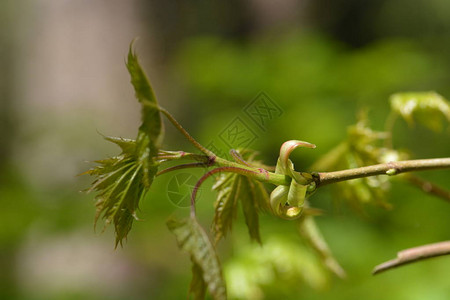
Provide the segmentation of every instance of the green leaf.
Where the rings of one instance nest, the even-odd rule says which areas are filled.
[[[133,41],[130,46],[127,63],[127,67],[131,78],[131,82],[135,90],[136,97],[142,106],[141,114],[142,118],[142,125],[140,126],[136,142],[137,142],[136,150],[138,159],[143,168],[144,176],[144,184],[149,189],[157,172],[157,165],[153,159],[157,154],[163,138],[163,127],[160,112],[158,108],[158,104],[152,88],[145,73],[141,67],[135,53],[133,53]]]
[[[295,239],[289,239],[284,232],[278,235],[273,235],[268,237],[264,244],[264,247],[254,244],[247,244],[239,245],[235,250],[232,257],[228,259],[224,267],[224,271],[227,282],[229,297],[233,299],[266,299],[262,296],[272,299],[295,299],[300,298],[301,293],[305,291],[305,284],[314,289],[322,290],[328,286],[329,277],[326,271],[322,266],[318,258],[307,246]]]
[[[238,201],[241,185],[241,180],[236,180],[237,178],[236,174],[232,173],[224,173],[213,187],[213,189],[218,190],[218,195],[215,204],[215,213],[213,223],[213,230],[215,234],[215,244],[223,237],[226,237],[227,233],[232,230],[232,221],[236,218]]]
[[[131,139],[127,139],[119,137],[111,137],[105,136],[104,138],[109,141],[114,143],[119,146],[124,153],[133,153],[136,149],[136,140]]]
[[[97,161],[99,165],[84,173],[97,177],[89,190],[98,192],[96,196],[96,209],[95,224],[101,216],[105,220],[105,224],[114,223],[116,238],[116,246],[126,238],[132,227],[140,201],[150,187],[157,172],[158,164],[153,158],[157,156],[163,135],[161,118],[155,96],[146,76],[139,64],[137,57],[133,52],[131,43],[129,51],[127,63],[126,63],[137,98],[142,105],[142,124],[139,129],[136,140],[112,137],[105,137],[105,139],[118,145],[123,152],[115,157]]]
[[[244,214],[246,224],[248,228],[249,234],[251,239],[256,241],[261,244],[261,239],[259,229],[258,205],[257,198],[257,192],[250,184],[251,179],[247,177],[243,176],[239,176],[242,183],[241,191],[240,195],[241,203]],[[256,182],[253,183],[256,184]]]
[[[193,262],[192,269],[192,277],[189,292],[193,294],[195,300],[201,300],[205,298],[206,290],[206,284],[203,278],[204,274],[203,270],[202,270],[201,266],[194,261],[192,256],[191,255],[192,264]]]
[[[131,82],[134,88],[136,97],[142,105],[142,110],[141,114],[142,118],[142,124],[139,130],[145,133],[155,147],[159,148],[161,144],[163,136],[163,127],[157,101],[152,88],[146,75],[140,65],[137,57],[133,50],[133,41],[130,45],[127,62],[126,64],[131,78]]]
[[[405,159],[408,158],[405,153],[385,147],[384,140],[388,137],[387,133],[373,130],[369,127],[366,112],[362,111],[358,117],[358,122],[354,125],[349,126],[347,132],[347,139],[333,149],[311,167],[311,171],[320,172],[355,168]],[[362,212],[362,203],[374,203],[386,208],[390,208],[390,204],[386,202],[386,195],[390,188],[390,178],[385,176],[371,176],[373,177],[361,178],[340,182],[332,185],[332,190],[337,200],[345,200],[358,211]]]
[[[215,214],[212,226],[216,243],[230,231],[232,227],[232,223],[236,217],[238,202],[240,201],[251,239],[261,243],[259,231],[259,220],[258,216],[259,212],[267,212],[271,210],[268,194],[264,186],[261,182],[242,175],[227,172],[220,175],[212,188],[219,193],[215,205]],[[261,166],[259,162],[252,159],[254,153],[248,151],[244,153],[248,163],[256,167]]]
[[[445,120],[450,123],[450,102],[435,92],[421,92],[419,93],[401,93],[395,94],[390,97],[391,107],[392,110],[400,115],[410,124],[414,124],[414,119],[430,129],[436,131],[442,130],[442,121]]]
[[[116,236],[116,246],[124,240],[132,227],[133,220],[137,219],[136,214],[139,205],[139,201],[143,198],[146,190],[143,184],[143,173],[142,166],[138,164],[135,154],[136,141],[132,140],[128,140],[117,138],[106,137],[104,138],[119,145],[122,149],[122,153],[118,156],[103,160],[96,161],[99,165],[84,173],[97,177],[89,191],[97,191],[96,200],[96,208],[95,225],[100,217],[106,220],[105,225],[112,223],[114,224]]]
[[[248,180],[248,184],[252,193],[252,197],[255,204],[259,212],[271,212],[270,202],[268,193],[262,182],[246,177]]]
[[[215,250],[203,228],[198,223],[195,219],[192,218],[179,221],[175,220],[169,220],[167,223],[168,229],[175,235],[179,247],[183,250],[189,253],[194,264],[193,270],[194,272],[190,291],[197,297],[201,296],[203,292],[203,285],[198,276],[200,276],[206,284],[210,293],[214,299],[226,299],[226,288],[221,269],[220,263]]]

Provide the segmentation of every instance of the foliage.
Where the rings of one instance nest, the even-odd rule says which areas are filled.
[[[136,212],[138,205],[144,194],[143,173],[143,169],[137,161],[135,141],[113,138],[106,138],[111,141],[121,146],[122,150],[121,154],[115,157],[97,161],[98,166],[85,173],[97,177],[89,191],[97,191],[96,199],[97,199],[96,205],[97,209],[95,221],[101,216],[106,220],[106,224],[113,223],[115,228],[116,236],[116,247],[126,237],[132,226],[133,219],[137,219]]]
[[[136,92],[136,98],[142,103],[142,124],[139,129],[136,140],[125,139],[121,138],[106,137],[107,140],[116,144],[121,148],[122,153],[115,157],[97,161],[100,165],[84,173],[97,177],[90,189],[98,192],[96,205],[97,209],[96,220],[101,216],[105,219],[107,224],[112,222],[115,228],[116,236],[116,247],[125,238],[132,227],[133,220],[137,218],[136,212],[139,206],[139,202],[150,187],[156,174],[158,166],[154,159],[158,152],[162,139],[162,125],[159,110],[153,106],[145,105],[148,103],[157,104],[156,99],[147,78],[139,64],[136,56],[133,52],[131,43],[128,56],[127,67],[131,76],[131,80]]]
[[[116,235],[116,247],[130,232],[141,198],[150,187],[155,177],[179,169],[194,167],[216,167],[205,173],[195,186],[191,198],[191,217],[180,221],[169,220],[167,226],[175,236],[180,248],[189,254],[193,264],[190,291],[196,299],[204,299],[207,288],[213,299],[226,299],[227,292],[218,256],[212,242],[197,220],[195,208],[196,194],[201,184],[211,175],[220,173],[213,188],[217,193],[212,230],[215,243],[230,233],[240,202],[251,239],[262,245],[259,220],[259,214],[266,213],[288,220],[297,220],[299,234],[308,247],[315,252],[322,265],[340,277],[344,277],[345,273],[333,256],[326,242],[315,223],[308,198],[322,182],[320,171],[337,169],[354,169],[362,166],[395,162],[406,156],[404,152],[392,148],[392,122],[386,132],[378,132],[368,126],[367,116],[362,112],[356,125],[349,127],[347,139],[311,167],[314,172],[296,171],[293,163],[289,158],[293,150],[298,147],[316,148],[313,144],[296,140],[287,141],[282,145],[274,172],[270,172],[271,168],[254,159],[255,153],[247,149],[230,151],[234,161],[218,157],[195,141],[167,111],[159,107],[151,87],[130,45],[127,65],[137,97],[142,106],[142,122],[135,140],[107,137],[106,139],[118,145],[123,152],[118,156],[98,161],[98,166],[85,173],[97,177],[90,190],[96,190],[97,208],[96,221],[101,215],[105,222],[114,224]],[[449,102],[437,94],[395,94],[391,101],[393,113],[399,114],[409,122],[413,115],[431,129],[439,129],[438,123],[423,121],[442,115],[449,120]],[[345,198],[357,204],[372,202],[387,206],[385,194],[389,187],[389,177],[376,176],[368,177],[375,174],[362,175],[351,181],[344,178],[343,182],[335,185],[341,198]],[[161,112],[203,154],[161,150],[162,132]],[[193,160],[195,162],[173,166],[158,172],[160,164],[183,159]],[[276,185],[269,197],[264,182]],[[276,270],[286,266],[285,260],[281,265],[273,264]],[[397,170],[393,169],[384,174],[395,175]],[[297,272],[302,272],[302,267],[297,265]],[[291,254],[288,260],[295,260]]]
[[[229,261],[224,267],[225,274],[229,288],[229,293],[233,298],[240,299],[261,299],[266,292],[271,288],[275,290],[278,298],[288,297],[292,293],[300,293],[304,285],[308,285],[315,289],[320,290],[324,289],[327,284],[327,280],[326,271],[321,267],[313,253],[306,247],[300,243],[287,239],[281,235],[276,235],[266,240],[263,247],[253,244],[240,247]]]
[[[347,139],[323,156],[311,166],[311,170],[319,171],[330,170],[349,169],[391,161],[395,161],[407,158],[406,154],[400,152],[396,150],[390,149],[384,146],[384,140],[388,137],[389,133],[376,131],[372,130],[368,125],[367,113],[361,112],[357,123],[349,127],[347,133]],[[382,176],[371,176],[373,177],[360,178],[350,181],[340,182],[333,186],[335,194],[340,196],[335,199],[342,199],[347,201],[355,208],[360,210],[363,203],[375,202],[388,208],[389,204],[385,202],[387,192],[390,186],[389,179]]]
[[[390,100],[392,111],[398,114],[410,124],[413,124],[413,120],[415,119],[430,129],[436,131],[441,131],[442,127],[443,119],[450,123],[450,103],[440,95],[434,92],[427,92],[425,93],[405,93],[392,95]]]
[[[226,290],[219,261],[214,248],[210,242],[208,236],[194,218],[181,221],[169,220],[167,223],[169,230],[176,236],[179,247],[190,254],[193,265],[193,278],[191,284],[190,291],[195,294],[195,299],[203,299],[207,285],[214,299],[226,299]]]
[[[238,202],[240,202],[251,239],[261,244],[261,239],[259,231],[259,225],[258,214],[261,212],[266,212],[270,211],[268,195],[267,191],[262,183],[249,177],[233,173],[222,173],[218,178],[212,189],[217,191],[217,199],[215,203],[215,214],[213,222],[213,230],[216,244],[222,237],[226,237],[227,233],[232,230],[232,221],[236,218],[238,206]],[[246,151],[247,162],[257,167],[262,167],[261,162],[253,160],[256,152]]]

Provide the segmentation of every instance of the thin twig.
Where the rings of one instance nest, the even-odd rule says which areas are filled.
[[[406,172],[450,168],[450,158],[437,158],[435,159],[426,159],[402,161],[392,162],[357,168],[338,171],[317,173],[315,177],[317,186],[321,186],[332,183],[353,179],[378,175],[395,175]]]
[[[226,172],[231,172],[236,173],[248,176],[250,172],[251,173],[257,173],[257,172],[238,167],[229,166],[225,166],[223,167],[219,167],[212,170],[203,175],[197,182],[193,189],[191,196],[191,217],[195,218],[196,213],[195,210],[195,201],[198,190],[203,182],[209,177],[215,174],[223,171]]]
[[[413,248],[408,249],[398,252],[396,259],[390,260],[379,265],[375,267],[372,273],[373,275],[407,264],[426,259],[434,257],[446,255],[450,254],[450,241],[438,242],[440,243],[429,244]]]
[[[249,163],[245,161],[239,153],[235,149],[231,149],[229,153],[237,163],[240,163],[249,167],[252,167]]]
[[[404,177],[406,180],[422,190],[422,191],[433,195],[445,200],[445,201],[450,202],[450,191],[443,188],[435,184],[412,174],[407,174],[409,175]]]
[[[160,171],[155,175],[158,176],[159,176],[166,173],[177,170],[189,168],[203,167],[204,168],[208,167],[208,164],[199,162],[195,163],[190,163],[182,164],[170,167],[167,168]]]
[[[204,153],[209,156],[215,156],[215,154],[211,151],[203,146],[192,137],[182,126],[168,111],[160,107],[159,109],[169,120],[195,147]]]

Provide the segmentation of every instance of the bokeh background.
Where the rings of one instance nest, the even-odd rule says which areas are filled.
[[[372,126],[381,131],[389,111],[388,96],[399,91],[435,91],[450,98],[450,2],[443,0],[343,0],[227,1],[63,0],[2,0],[0,6],[0,299],[182,299],[186,297],[190,278],[190,259],[178,250],[174,238],[166,228],[165,221],[172,215],[187,215],[188,209],[174,205],[168,197],[167,190],[172,174],[159,177],[141,207],[140,217],[123,248],[115,250],[112,227],[101,234],[102,224],[94,233],[93,224],[95,210],[93,196],[79,192],[89,186],[91,179],[77,175],[92,166],[91,161],[115,154],[119,150],[104,141],[100,134],[134,138],[139,122],[139,111],[124,63],[130,41],[138,36],[137,50],[160,102],[203,144],[214,141],[232,120],[241,116],[258,136],[250,147],[260,150],[262,160],[274,165],[280,144],[289,139],[307,140],[319,146],[313,151],[299,151],[292,156],[297,168],[307,167],[347,136],[347,126],[355,123],[358,110],[367,108]],[[327,211],[317,221],[334,254],[348,272],[347,280],[336,279],[314,263],[314,255],[303,247],[292,226],[270,216],[262,216],[261,227],[265,249],[249,242],[242,216],[238,218],[233,235],[220,244],[219,248],[231,296],[249,299],[450,299],[450,257],[444,257],[406,267],[373,278],[370,273],[373,266],[394,256],[400,249],[448,239],[450,232],[450,205],[401,182],[395,182],[387,200],[394,205],[390,211],[369,204],[362,215],[344,205],[334,205],[328,188],[321,190],[310,199],[313,205]],[[400,121],[396,124],[394,142],[397,147],[410,149],[412,158],[447,157],[450,151],[449,128],[440,133],[431,132],[419,125],[411,127]],[[282,109],[282,115],[269,121],[262,130],[245,118],[244,108],[262,91]],[[214,194],[209,191],[210,182],[205,185],[198,203],[201,220],[208,228],[212,215]],[[192,150],[191,146],[170,126],[166,126],[165,149]],[[425,178],[448,187],[449,171],[422,173]],[[261,267],[267,255],[277,258],[282,270],[275,275]]]

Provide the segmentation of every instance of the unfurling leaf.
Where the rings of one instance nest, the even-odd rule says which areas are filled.
[[[175,235],[179,247],[183,250],[189,253],[194,264],[193,269],[193,281],[190,287],[190,292],[194,294],[197,300],[204,294],[204,284],[205,282],[212,297],[217,300],[226,299],[226,288],[221,269],[220,263],[215,250],[203,228],[199,225],[195,219],[192,218],[179,221],[171,220],[167,222],[168,229]]]
[[[310,168],[313,171],[329,171],[354,168],[400,160],[406,158],[405,154],[395,150],[387,148],[383,145],[384,140],[388,137],[388,133],[372,130],[368,125],[366,111],[362,111],[356,124],[348,127],[348,136],[346,141],[340,144],[332,150]],[[371,176],[373,177],[362,178],[345,181],[334,184],[332,187],[337,199],[344,199],[350,203],[356,210],[361,210],[361,203],[375,203],[389,209],[389,204],[385,202],[386,194],[390,187],[389,177],[383,176]]]
[[[191,255],[192,267],[192,277],[189,292],[193,294],[195,300],[201,300],[205,298],[206,290],[206,284],[203,278],[204,273],[200,265],[194,261],[193,257]]]
[[[146,75],[140,65],[137,57],[135,53],[133,53],[133,41],[130,45],[126,66],[131,77],[131,82],[134,88],[136,97],[142,106],[141,116],[142,120],[142,124],[139,130],[145,133],[149,138],[153,146],[159,148],[161,144],[163,136],[163,127],[157,101],[152,88]]]
[[[99,165],[84,173],[97,177],[89,191],[97,191],[96,200],[96,210],[95,223],[100,216],[105,220],[105,224],[114,223],[116,238],[116,246],[124,240],[131,229],[133,220],[137,219],[136,214],[139,204],[145,193],[150,187],[157,172],[158,164],[153,158],[157,156],[162,137],[162,123],[155,96],[144,72],[140,66],[136,56],[133,52],[131,43],[126,65],[130,74],[137,98],[142,105],[142,124],[139,129],[136,140],[111,137],[104,138],[118,145],[122,151],[120,155],[110,158],[97,161]]]
[[[143,168],[144,178],[143,182],[147,188],[150,188],[154,177],[157,171],[157,165],[153,159],[157,154],[161,144],[163,136],[163,126],[155,95],[145,73],[141,67],[136,56],[133,52],[133,43],[131,43],[128,55],[128,59],[126,64],[131,78],[131,82],[135,90],[136,97],[142,106],[141,115],[142,121],[136,141],[137,156],[139,161]]]
[[[259,230],[259,224],[258,207],[257,196],[258,198],[257,192],[250,184],[250,179],[244,176],[240,176],[240,180],[242,181],[241,198],[241,203],[244,214],[245,220],[249,233],[251,239],[256,241],[261,244],[262,243]]]
[[[225,173],[220,176],[213,189],[218,191],[218,195],[215,204],[215,213],[213,223],[213,230],[215,234],[215,244],[223,237],[226,237],[227,233],[232,229],[232,223],[237,215],[238,199],[241,187],[241,180],[237,180],[239,176],[233,173]]]
[[[231,230],[233,221],[236,217],[237,213],[238,202],[240,201],[249,233],[251,239],[261,243],[259,231],[259,222],[258,213],[261,211],[265,212],[271,210],[269,203],[268,194],[264,186],[261,182],[239,174],[227,172],[220,175],[212,188],[219,193],[215,205],[215,214],[213,222],[213,230],[216,243]],[[256,167],[260,166],[258,161],[251,160],[254,153],[246,152],[245,158],[249,160],[246,162]]]
[[[140,199],[145,195],[145,188],[143,184],[143,174],[142,167],[136,161],[135,149],[136,143],[134,140],[127,140],[119,138],[114,138],[106,137],[106,139],[119,145],[122,149],[122,153],[118,156],[107,159],[96,161],[100,165],[84,173],[97,177],[89,191],[97,191],[98,193],[95,198],[97,211],[95,218],[95,224],[100,216],[106,220],[106,224],[113,223],[115,228],[116,238],[116,247],[126,237],[132,226],[133,221],[136,217],[136,212],[138,208]]]
[[[296,140],[290,140],[284,143],[283,143],[280,149],[280,153],[275,170],[275,173],[284,175],[290,177],[291,181],[289,186],[280,185],[273,190],[270,196],[270,201],[272,212],[277,216],[289,220],[293,220],[301,217],[305,203],[308,191],[311,190],[311,194],[315,189],[311,174],[295,172],[293,164],[289,157],[293,150],[299,147],[305,147],[314,149],[316,146],[307,142]]]
[[[436,131],[442,130],[442,119],[446,120],[450,122],[450,102],[435,92],[422,92],[420,93],[401,93],[392,95],[390,99],[392,110],[404,118],[409,124],[413,124],[414,119],[430,129]]]

